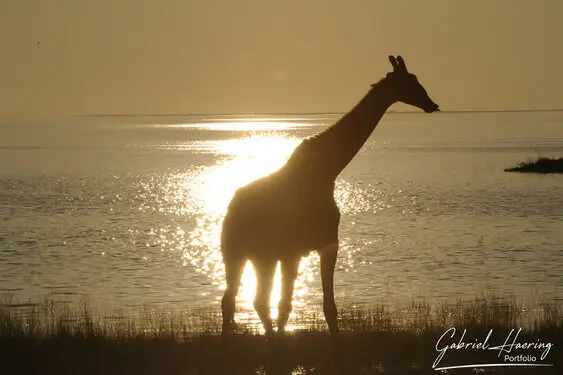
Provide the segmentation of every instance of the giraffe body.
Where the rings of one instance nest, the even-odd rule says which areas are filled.
[[[229,248],[239,250],[250,260],[268,257],[278,260],[296,254],[305,255],[314,250],[319,249],[337,240],[335,235],[340,219],[340,212],[333,196],[334,184],[328,186],[318,187],[312,182],[291,176],[284,168],[255,181],[237,191],[234,196],[228,209],[228,213],[224,220],[223,227],[230,230],[223,230],[222,243]]]

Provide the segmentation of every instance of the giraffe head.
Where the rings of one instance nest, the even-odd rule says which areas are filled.
[[[419,82],[416,76],[408,71],[405,62],[401,56],[389,56],[389,60],[393,67],[393,72],[387,74],[387,78],[392,84],[395,89],[396,96],[396,100],[416,107],[421,109],[428,113],[439,111],[439,106],[431,100],[423,86]]]

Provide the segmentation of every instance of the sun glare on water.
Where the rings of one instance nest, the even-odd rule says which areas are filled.
[[[213,141],[205,147],[216,153],[224,156],[217,164],[203,169],[194,177],[186,178],[185,183],[190,185],[190,197],[197,219],[196,227],[188,236],[188,246],[184,250],[184,262],[192,264],[196,270],[208,275],[217,287],[224,291],[224,272],[220,250],[220,236],[221,224],[228,205],[235,191],[250,182],[277,170],[283,165],[300,140],[273,132],[237,139]],[[240,290],[237,299],[237,321],[244,321],[258,324],[258,318],[252,306],[256,287],[256,280],[252,266],[248,262],[243,274]],[[306,282],[314,277],[311,270],[318,258],[315,253],[302,260],[300,274],[295,285],[294,306],[297,307],[302,304],[307,292]],[[280,274],[278,264],[271,300],[272,318],[277,317],[277,303],[280,297]],[[295,328],[288,325],[287,330]]]
[[[205,303],[212,302],[206,299],[210,292],[209,288],[215,288],[220,293],[213,293],[217,305],[225,288],[224,269],[220,248],[221,224],[232,196],[238,188],[275,171],[282,166],[299,143],[300,139],[290,136],[287,128],[276,123],[266,124],[250,122],[241,124],[243,129],[251,129],[255,125],[264,130],[232,132],[225,137],[225,133],[213,140],[206,136],[202,141],[194,140],[180,144],[164,145],[174,151],[185,150],[201,156],[212,155],[213,163],[193,166],[186,164],[186,171],[158,176],[149,176],[138,189],[143,201],[138,208],[141,212],[152,211],[164,212],[178,217],[178,225],[156,225],[149,233],[152,239],[145,245],[151,248],[169,249],[170,257],[174,257],[191,272],[197,272],[196,278],[184,273],[177,276],[185,279],[187,287],[194,288],[194,282],[203,287],[195,302],[205,299]],[[356,215],[362,212],[386,209],[389,199],[354,182],[336,179],[335,198],[343,215]],[[321,287],[310,288],[319,278],[319,257],[315,251],[302,260],[295,285],[293,299],[294,311],[311,312],[311,303],[316,300],[320,303]],[[251,264],[246,264],[237,300],[237,321],[244,321],[261,330],[258,317],[252,305],[256,287],[255,276]],[[340,268],[345,267],[346,272],[354,267],[353,256],[361,242],[351,243],[349,238],[343,236],[340,240]],[[278,269],[275,276],[271,301],[271,318],[277,317],[277,305],[280,295],[280,274]],[[199,130],[210,131],[225,131],[214,126],[201,125]],[[295,329],[291,318],[287,330]],[[307,125],[291,124],[295,127],[303,127]],[[369,245],[374,241],[366,240],[365,245]],[[206,156],[203,160],[211,160]]]
[[[278,131],[289,130],[302,127],[304,126],[296,123],[275,121],[278,120],[274,118],[267,121],[259,121],[261,120],[253,121],[230,121],[218,122],[186,124],[166,125],[166,127],[187,128],[203,128],[207,130],[228,131]]]

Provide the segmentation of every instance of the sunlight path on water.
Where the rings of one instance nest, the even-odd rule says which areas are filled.
[[[228,205],[236,189],[258,178],[273,172],[283,165],[295,147],[299,144],[300,140],[273,133],[265,135],[257,135],[240,139],[213,142],[214,152],[225,155],[225,158],[214,165],[203,170],[196,178],[196,187],[193,189],[193,179],[185,182],[192,184],[192,199],[195,203],[198,217],[196,227],[189,235],[189,248],[184,249],[184,259],[203,271],[209,272],[209,276],[220,289],[224,289],[224,273],[220,249],[220,237],[221,223]],[[238,307],[237,321],[255,322],[256,318],[252,305],[256,286],[256,282],[252,266],[248,263],[242,277],[241,289],[237,298]],[[312,279],[311,265],[315,263],[317,255],[313,254],[302,261],[300,276],[296,283],[294,303],[296,307],[303,303],[303,299],[307,292],[306,281]],[[280,275],[278,266],[271,301],[273,318],[277,317],[277,304],[280,294]]]
[[[203,128],[207,130],[226,131],[286,131],[301,128],[307,126],[296,123],[286,122],[277,122],[272,119],[272,121],[263,121],[258,120],[249,122],[247,118],[245,121],[237,122],[233,122],[229,121],[225,122],[197,123],[183,124],[169,125],[171,124],[163,125],[163,127],[188,128],[198,129]]]
[[[196,271],[208,276],[217,288],[224,290],[224,272],[220,250],[220,238],[221,224],[228,205],[236,189],[256,179],[273,172],[283,165],[300,141],[279,132],[270,132],[256,134],[245,138],[211,141],[205,148],[211,152],[223,156],[215,165],[202,168],[195,173],[186,174],[183,178],[175,179],[176,190],[189,193],[183,198],[190,202],[187,211],[196,217],[195,228],[184,237],[182,249],[184,265],[191,264]],[[236,320],[254,324],[259,322],[252,306],[256,286],[256,282],[252,266],[248,263],[244,270],[240,289],[237,299],[237,313]],[[295,309],[305,308],[311,292],[308,287],[318,273],[319,254],[313,252],[302,260],[298,278],[296,282],[293,302]],[[343,212],[352,211],[367,204],[368,198],[344,181],[338,180],[335,197]],[[277,317],[277,303],[280,297],[280,273],[278,264],[271,299],[271,314],[273,318]],[[291,330],[297,328],[291,322],[286,329]]]

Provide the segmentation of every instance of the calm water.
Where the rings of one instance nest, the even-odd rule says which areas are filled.
[[[218,242],[221,219],[234,189],[279,167],[303,137],[316,133],[337,119],[336,115],[294,118],[282,117],[247,121],[243,118],[74,118],[70,124],[0,125],[0,293],[10,291],[20,300],[35,300],[52,291],[71,299],[84,294],[101,307],[155,304],[169,308],[218,304],[224,285]],[[563,176],[505,173],[502,169],[534,156],[563,156],[563,112],[493,114],[388,114],[361,151],[339,178],[336,196],[343,213],[340,235],[342,243],[335,278],[337,296],[355,303],[410,300],[419,297],[433,299],[456,296],[473,296],[485,290],[525,297],[538,292],[560,297],[563,280]],[[320,305],[318,257],[314,254],[303,260],[295,294],[296,308]],[[239,299],[242,313],[250,309],[254,286],[253,272],[247,266]],[[276,300],[279,292],[277,280],[272,300]]]

